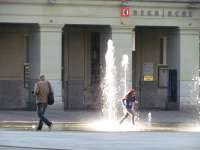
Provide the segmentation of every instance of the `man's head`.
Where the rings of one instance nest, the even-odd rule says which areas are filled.
[[[40,75],[40,80],[45,80],[45,75],[43,74]]]

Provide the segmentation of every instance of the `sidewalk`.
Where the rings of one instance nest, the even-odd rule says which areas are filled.
[[[48,119],[53,122],[53,131],[99,131],[103,129],[108,130],[116,130],[114,131],[122,130],[123,126],[118,127],[118,121],[114,123],[103,122],[106,118],[101,111],[92,111],[82,110],[64,111],[61,105],[55,105],[53,106],[49,106],[45,114]],[[133,129],[131,123],[131,128],[125,127],[127,129],[138,131],[175,131],[179,130],[186,131],[190,131],[192,127],[198,125],[197,123],[198,117],[191,111],[186,112],[176,111],[168,111],[152,110],[147,111],[141,110],[139,113],[139,120],[136,121],[136,125]],[[0,130],[6,130],[35,131],[35,128],[38,124],[38,119],[36,111],[0,111]],[[151,122],[149,122],[148,114],[151,113]],[[44,131],[48,131],[48,127],[44,125]],[[137,127],[138,123],[142,125],[142,129]],[[122,118],[119,115],[118,119]],[[129,122],[127,119],[127,123]]]
[[[93,149],[104,149],[108,150],[113,149],[141,149],[145,150],[150,149],[157,149],[164,150],[168,149],[177,150],[186,150],[190,149],[199,150],[199,144],[198,140],[200,136],[200,130],[195,131],[191,130],[194,126],[190,124],[196,122],[196,118],[190,113],[175,111],[151,111],[152,117],[152,124],[148,129],[148,115],[149,111],[140,111],[140,122],[146,122],[147,126],[141,129],[131,125],[131,130],[123,132],[121,131],[112,131],[90,130],[84,123],[96,120],[101,120],[102,116],[100,112],[92,111],[61,111],[48,109],[47,116],[53,122],[56,127],[51,130],[54,132],[48,132],[48,128],[45,126],[41,132],[37,132],[31,128],[33,124],[37,124],[38,120],[35,112],[29,111],[0,111],[0,149],[7,150],[14,150],[18,149],[23,150],[43,149],[71,150],[80,149],[84,150]],[[137,132],[139,131],[145,131],[143,132]]]
[[[71,122],[76,123],[87,123],[91,121],[98,120],[100,120],[104,118],[101,112],[95,111],[88,111],[84,110],[78,111],[69,111],[55,110],[47,109],[46,115],[47,117],[48,118],[54,122],[58,122],[69,123]],[[157,111],[153,110],[155,111],[141,111],[139,112],[139,116],[140,122],[148,122],[148,113],[151,112],[151,114],[152,120],[151,118],[152,123],[194,123],[196,122],[198,117],[190,113],[178,111]],[[5,122],[36,122],[39,120],[35,111],[0,111],[0,123]]]

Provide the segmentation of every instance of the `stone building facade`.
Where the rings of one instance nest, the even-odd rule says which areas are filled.
[[[196,0],[145,0],[141,1],[135,0],[124,1],[116,0],[78,0],[74,1],[68,0],[20,0],[16,1],[4,0],[0,0],[0,109],[8,109],[31,110],[35,109],[35,104],[32,92],[34,84],[41,73],[45,74],[52,84],[55,92],[56,101],[56,105],[60,105],[64,110],[73,109],[99,109],[102,105],[100,84],[105,68],[105,55],[107,48],[107,43],[108,39],[112,39],[115,49],[117,76],[119,83],[123,73],[121,65],[121,59],[124,54],[128,55],[129,61],[126,81],[128,89],[133,87],[137,89],[141,109],[187,109],[197,104],[197,98],[193,91],[193,73],[195,69],[199,68],[200,12],[200,3]]]

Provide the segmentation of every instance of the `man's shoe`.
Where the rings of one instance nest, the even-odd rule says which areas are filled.
[[[48,126],[49,130],[50,131],[51,131],[53,126],[53,123],[52,123]]]
[[[37,131],[41,131],[43,129],[41,127],[37,127],[36,130]]]

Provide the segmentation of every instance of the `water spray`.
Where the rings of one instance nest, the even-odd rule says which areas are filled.
[[[114,48],[112,40],[108,40],[108,48],[105,56],[106,64],[106,70],[105,74],[104,81],[103,93],[105,98],[105,102],[104,109],[106,112],[109,120],[111,120],[115,119],[116,107],[115,108],[116,102],[116,94],[117,90],[116,85],[116,68],[114,54],[115,49]]]
[[[126,83],[127,77],[126,72],[127,74],[128,62],[128,55],[124,54],[122,57],[122,62],[121,63],[124,73],[124,95],[126,95],[127,89],[127,84]]]
[[[148,122],[151,123],[152,119],[152,115],[150,111],[148,114]]]
[[[200,118],[200,101],[199,97],[200,93],[199,94],[200,86],[200,76],[199,72],[200,74],[200,69],[195,69],[193,73],[193,77],[192,80],[194,81],[193,86],[192,94],[195,94],[196,98],[196,105],[197,103],[196,109],[198,117],[197,117],[199,122]]]

